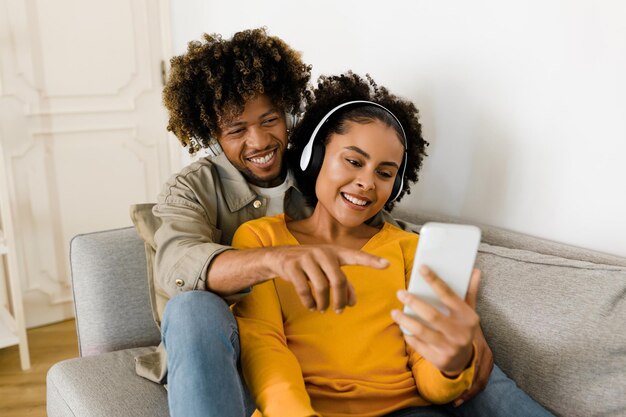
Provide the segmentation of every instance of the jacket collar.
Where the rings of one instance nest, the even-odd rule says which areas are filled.
[[[224,153],[221,153],[210,158],[218,172],[218,176],[222,184],[223,195],[230,211],[235,212],[240,210],[258,198],[257,194],[251,189],[248,182],[241,172],[228,160]],[[289,185],[288,193],[292,187],[299,191],[294,179],[293,175],[289,174],[286,179]]]

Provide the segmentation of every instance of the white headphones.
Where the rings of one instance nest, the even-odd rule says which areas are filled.
[[[296,125],[298,122],[298,115],[294,113],[289,112],[285,112],[285,119],[287,130],[288,132],[292,130]]]
[[[330,110],[320,121],[315,128],[308,142],[303,149],[300,161],[300,167],[303,172],[313,166],[318,165],[316,169],[321,168],[321,163],[323,160],[323,155],[318,157],[314,154],[314,146],[316,137],[319,131],[332,114],[346,106],[362,104],[370,105],[378,107],[384,110],[394,118],[400,127],[403,136],[404,144],[404,155],[399,172],[397,174],[389,201],[393,201],[397,199],[402,191],[403,187],[403,179],[406,167],[407,159],[407,149],[408,145],[405,130],[397,117],[387,108],[377,103],[363,100],[356,100],[343,103]]]

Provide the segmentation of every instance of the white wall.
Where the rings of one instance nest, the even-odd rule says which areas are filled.
[[[173,47],[177,54],[185,51],[188,40],[199,39],[202,32],[219,32],[228,37],[240,29],[263,26],[302,52],[306,62],[314,65],[314,76],[351,69],[362,74],[367,72],[393,92],[413,100],[421,111],[425,137],[432,143],[419,183],[403,204],[417,209],[454,216],[596,250],[626,256],[626,20],[626,2],[586,0],[540,0],[520,2],[483,1],[344,1],[320,0],[313,2],[277,1],[245,1],[233,2],[198,0],[183,2],[172,0]]]

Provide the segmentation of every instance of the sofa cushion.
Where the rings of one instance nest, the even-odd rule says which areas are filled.
[[[481,244],[476,266],[483,271],[477,306],[485,336],[494,353],[496,363],[527,393],[556,414],[565,416],[626,415],[626,333],[624,329],[626,314],[626,267],[594,263],[541,254],[536,252]]]
[[[160,342],[160,332],[154,324],[149,303],[149,293],[143,242],[132,227],[78,235],[73,238],[70,245],[70,259],[77,330],[81,356],[90,355],[133,347],[154,345]]]
[[[146,380],[135,373],[134,357],[151,352],[155,348],[136,348],[63,361],[56,364],[49,370],[47,377],[47,409],[49,417],[71,416],[92,417],[152,417],[169,417],[166,389],[163,386]]]

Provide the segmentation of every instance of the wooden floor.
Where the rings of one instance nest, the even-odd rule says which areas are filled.
[[[0,417],[46,417],[46,374],[48,370],[54,363],[69,358],[78,357],[77,339],[74,320],[70,320],[34,329],[28,330],[28,336],[31,360],[31,369],[23,372],[20,367],[19,353],[17,346],[0,349]]]

